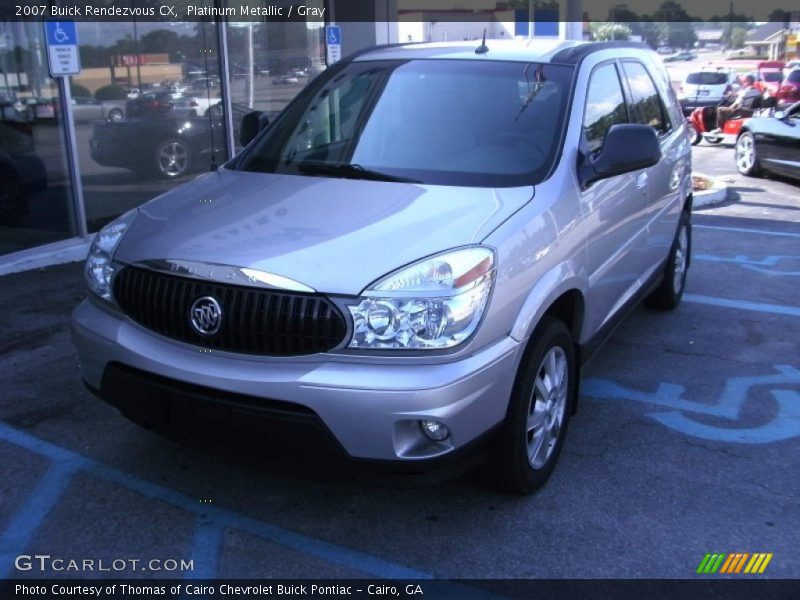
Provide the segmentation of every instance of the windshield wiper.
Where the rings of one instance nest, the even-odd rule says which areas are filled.
[[[379,181],[414,183],[421,183],[417,180],[393,175],[373,170],[367,169],[358,164],[352,163],[327,163],[308,161],[304,161],[297,164],[297,169],[304,173],[337,176],[353,179],[359,179]]]

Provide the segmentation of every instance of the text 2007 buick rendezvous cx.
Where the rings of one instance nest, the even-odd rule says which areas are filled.
[[[278,437],[291,451],[341,455],[348,463],[399,472],[425,472],[476,454],[491,458],[502,487],[527,494],[543,484],[553,469],[578,397],[579,369],[619,319],[641,298],[658,307],[673,308],[681,300],[690,254],[690,148],[680,108],[656,54],[636,44],[533,41],[386,46],[359,52],[320,75],[268,126],[254,113],[242,125],[246,148],[224,166],[113,220],[94,240],[85,269],[91,296],[74,310],[73,331],[85,384],[136,422],[163,431],[211,423],[220,429],[242,425],[249,436]]]

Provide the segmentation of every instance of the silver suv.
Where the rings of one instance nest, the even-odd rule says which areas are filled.
[[[254,112],[242,122],[244,150],[223,167],[163,195],[113,221],[96,236],[85,266],[90,295],[73,313],[73,333],[88,388],[140,424],[185,439],[207,430],[280,446],[284,456],[342,457],[346,464],[403,473],[426,472],[488,456],[503,488],[528,494],[546,482],[560,453],[571,414],[577,409],[580,368],[640,298],[659,308],[674,308],[682,297],[690,253],[690,147],[681,111],[660,60],[643,46],[629,43],[493,42],[477,47],[471,43],[386,46],[357,53],[320,74],[271,124]]]

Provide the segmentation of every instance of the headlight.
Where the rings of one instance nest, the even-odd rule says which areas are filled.
[[[494,277],[494,252],[487,247],[471,247],[446,252],[423,260],[389,275],[364,292],[359,303],[349,307],[354,323],[354,331],[349,347],[363,349],[441,349],[456,346],[470,336],[478,326],[489,297]]]
[[[88,254],[84,271],[88,286],[93,293],[106,300],[111,300],[111,279],[113,275],[112,257],[123,235],[135,217],[138,209],[134,209],[122,215],[102,228],[95,237]]]

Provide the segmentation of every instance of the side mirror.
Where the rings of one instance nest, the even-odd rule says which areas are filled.
[[[268,116],[261,111],[251,111],[242,118],[239,136],[240,143],[243,147],[247,145],[257,136],[259,132],[267,127],[269,123]]]
[[[582,170],[582,185],[584,189],[595,181],[652,166],[658,163],[661,157],[661,150],[657,135],[654,128],[648,125],[640,124],[615,124],[607,131],[601,152],[596,156],[587,158],[585,166]]]

